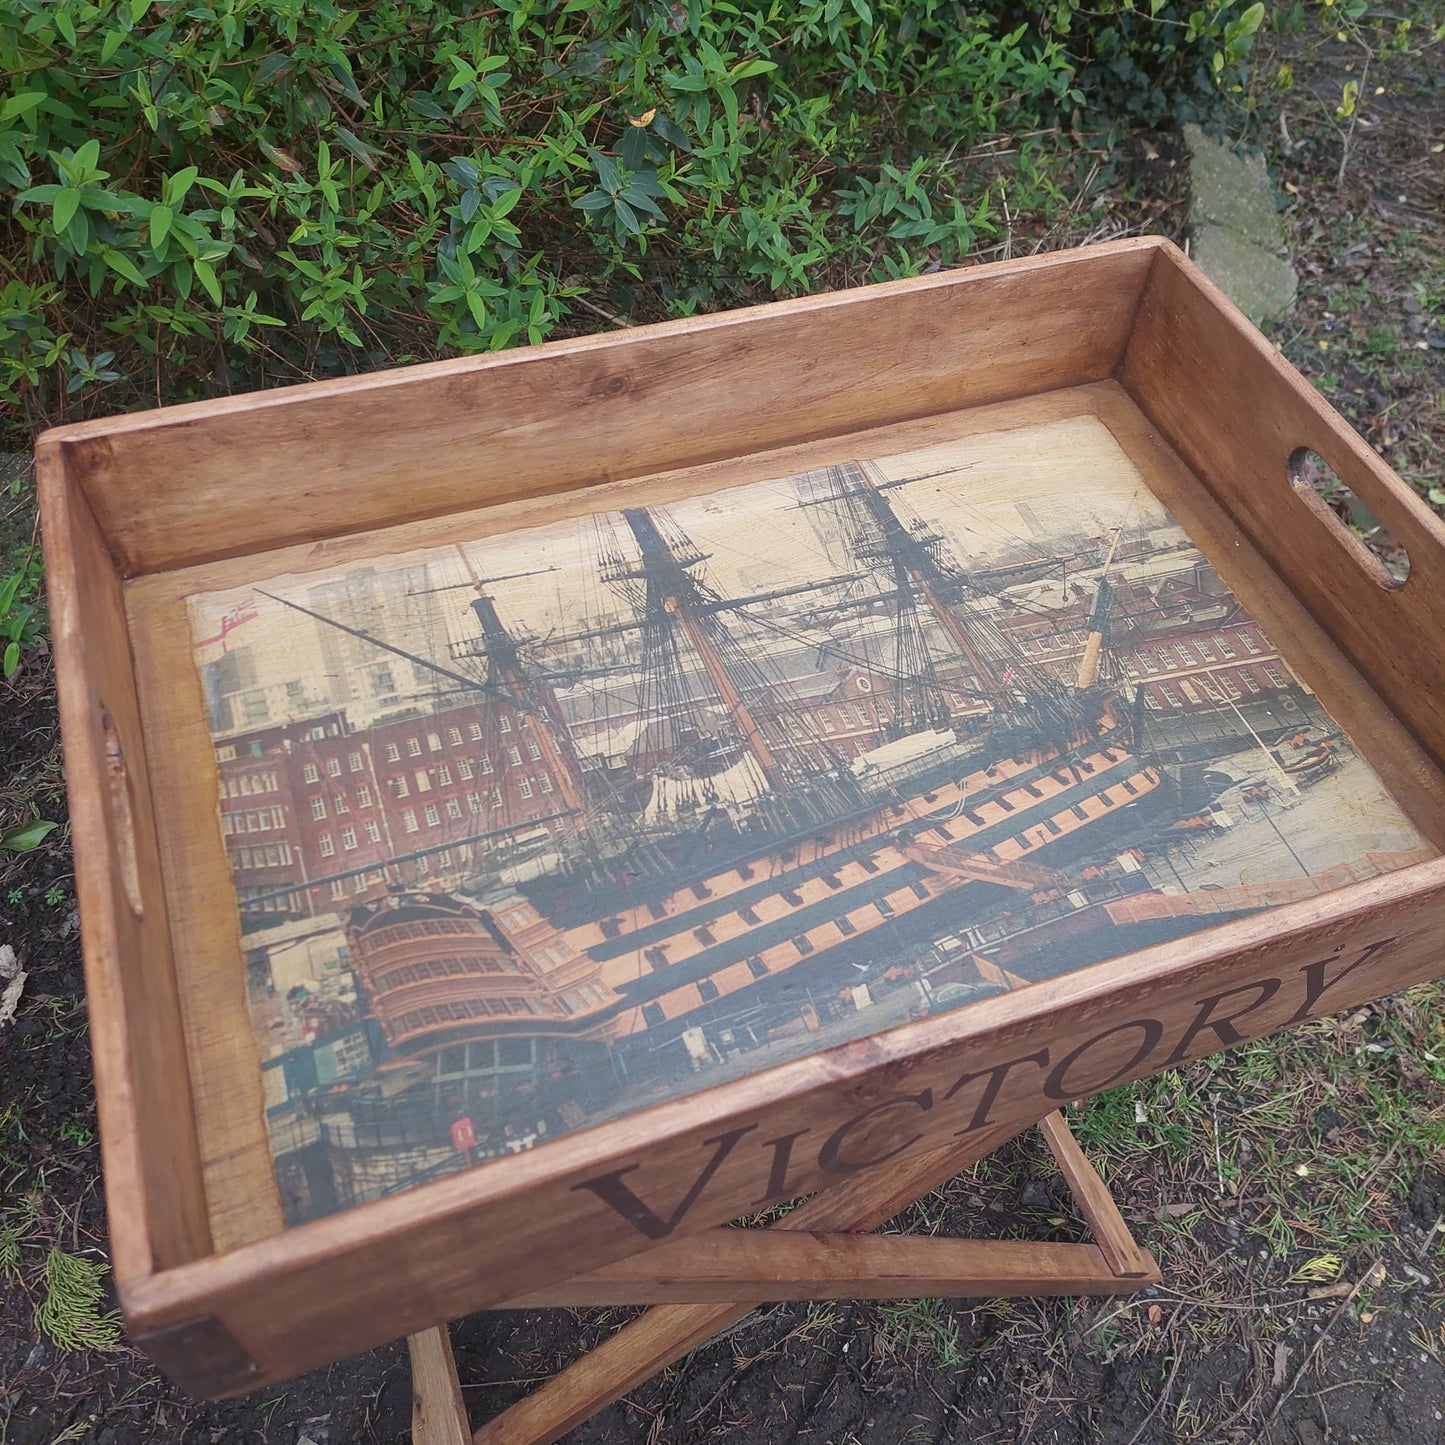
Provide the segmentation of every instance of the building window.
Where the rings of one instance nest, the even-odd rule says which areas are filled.
[[[746,962],[750,972],[754,978],[760,978],[766,976],[769,971],[766,962],[759,956],[753,956],[748,958]]]
[[[358,808],[368,808],[372,806],[372,796],[368,787],[364,785],[360,785],[357,789],[356,798]]]
[[[499,721],[500,732],[506,733],[512,731],[510,715],[502,714]]]
[[[545,795],[550,795],[554,792],[552,781],[549,774],[544,773],[539,776],[538,781],[541,792]]]
[[[792,943],[800,955],[804,955],[811,954],[814,950],[814,945],[807,935],[799,935],[792,938]]]
[[[352,893],[359,894],[365,891],[367,884],[365,876],[361,874],[356,874],[352,880]]]
[[[406,740],[406,749],[409,757],[416,757],[421,755],[422,750],[420,740],[414,736]]]
[[[271,814],[272,826],[276,828],[283,828],[285,825],[285,817],[283,808],[276,806],[271,808],[270,812]]]
[[[539,745],[535,742],[530,742],[527,744],[528,754],[531,760],[538,761],[541,759],[541,751]]]
[[[339,758],[334,758],[327,759],[326,766],[326,770],[329,777],[339,777],[342,772],[342,766]]]
[[[533,795],[533,786],[530,779],[523,778],[519,782],[518,787],[519,793],[522,798],[531,798]]]
[[[368,821],[363,825],[368,839],[371,843],[379,843],[381,838],[379,826],[373,821]]]
[[[493,766],[491,758],[484,754],[478,757],[478,771],[483,775],[487,775],[493,773]]]
[[[345,827],[341,829],[340,835],[342,843],[344,849],[349,850],[356,848],[357,844],[357,838],[354,828],[349,827]]]
[[[432,785],[429,775],[426,769],[417,769],[414,774],[416,788],[419,793],[429,791]]]
[[[318,796],[310,798],[310,806],[312,818],[318,820],[324,819],[327,815],[325,803],[324,799]]]
[[[650,1027],[659,1026],[665,1022],[665,1014],[661,1005],[655,1002],[644,1004],[642,1012],[645,1023]]]
[[[303,776],[305,781],[309,783],[314,783],[318,781],[320,776],[317,764],[309,763],[303,767]]]
[[[481,725],[476,722],[469,724],[468,732],[469,738],[473,741],[481,741],[483,734]]]
[[[415,812],[409,809],[403,812],[402,819],[404,828],[407,833],[414,833],[418,831],[419,826]]]
[[[462,741],[460,730],[455,727],[448,727],[446,731],[447,741],[450,746],[459,746]]]
[[[425,819],[428,826],[435,826],[439,825],[440,819],[439,812],[436,804],[427,804],[424,809]]]
[[[318,848],[321,857],[330,857],[334,855],[334,844],[330,833],[323,833],[318,836]]]
[[[400,757],[398,746],[394,743],[388,743],[385,748],[385,756],[387,761],[394,762],[399,761]]]
[[[713,1001],[717,998],[719,992],[716,984],[710,979],[705,979],[698,982],[699,996],[704,1003]]]
[[[332,801],[334,813],[345,813],[351,811],[346,798],[342,795],[333,795]]]
[[[236,748],[232,745],[228,745],[217,748],[217,757],[219,762],[233,761],[236,757]]]
[[[509,747],[507,751],[509,763],[514,766],[520,765],[521,761],[521,755],[519,747]]]
[[[330,885],[330,893],[333,900],[341,900],[345,898],[346,894],[346,885],[344,879],[334,879]]]
[[[438,786],[450,786],[452,782],[452,776],[449,766],[445,764],[437,765],[436,772],[436,781]]]
[[[363,757],[360,752],[351,752],[348,756],[348,765],[351,772],[358,772],[362,771],[364,763]]]
[[[400,799],[409,796],[410,789],[405,775],[399,774],[389,780],[395,796]]]
[[[450,819],[459,819],[463,816],[460,802],[455,798],[448,798],[445,805],[446,811],[446,816]]]
[[[466,797],[469,812],[474,815],[480,812],[480,797],[478,793],[474,792],[469,792]]]
[[[473,765],[469,759],[462,758],[457,761],[458,773],[463,780],[471,780],[474,775]]]
[[[429,751],[439,751],[442,745],[440,735],[434,732],[427,734],[427,743]]]

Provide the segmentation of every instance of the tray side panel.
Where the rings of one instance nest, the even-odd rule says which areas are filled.
[[[1366,678],[1436,759],[1445,758],[1445,656],[1439,642],[1445,631],[1445,527],[1190,261],[1172,246],[1159,251],[1118,376],[1135,401]],[[1412,571],[1401,587],[1365,558],[1327,507],[1291,486],[1290,458],[1301,448],[1314,450],[1373,511],[1409,554]]]
[[[41,443],[37,468],[73,839],[115,1274],[120,1284],[207,1254],[211,1247],[148,776],[119,577],[88,506],[67,478],[57,449]]]
[[[231,1379],[200,1369],[182,1382],[210,1393],[235,1393],[555,1281],[659,1243],[836,1182],[850,1174],[1004,1125],[1021,1127],[1070,1100],[1409,985],[1437,973],[1445,931],[1445,863],[1434,861],[1310,902],[1256,916],[1186,941],[1154,948],[969,1010],[896,1029],[551,1145],[546,1178],[535,1155],[442,1181],[405,1200],[387,1200],[140,1284],[122,1293],[131,1327],[143,1348],[150,1332],[205,1317],[237,1345]]]
[[[125,573],[130,575],[512,499],[587,487],[646,471],[662,470],[1102,379],[1116,368],[1157,242],[1153,238],[965,271],[474,359],[81,425],[57,434]]]
[[[168,883],[173,945],[186,962],[177,982],[193,1081],[196,1126],[214,1250],[220,1252],[279,1230],[284,1225],[265,1129],[260,1063],[245,995],[246,968],[229,869],[219,849],[217,752],[201,726],[205,711],[197,669],[186,665],[191,642],[180,609],[151,615],[130,613],[142,719],[152,747],[152,784],[170,803],[159,845],[163,874]]]

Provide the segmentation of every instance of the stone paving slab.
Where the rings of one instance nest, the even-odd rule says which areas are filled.
[[[1297,277],[1286,256],[1284,228],[1279,216],[1276,191],[1262,156],[1240,157],[1227,145],[1211,138],[1198,125],[1188,124],[1182,129],[1190,160],[1190,208],[1191,256],[1256,325],[1287,311],[1297,295]]]

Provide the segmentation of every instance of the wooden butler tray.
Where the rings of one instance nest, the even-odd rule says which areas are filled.
[[[1173,246],[1146,238],[615,334],[87,423],[44,435],[38,463],[117,1288],[133,1338],[192,1393],[242,1392],[480,1308],[533,1297],[786,1199],[891,1174],[908,1193],[1080,1096],[1425,979],[1442,968],[1445,540],[1440,524]],[[1321,455],[1409,553],[1409,580],[1397,583],[1299,476],[1302,449]],[[582,677],[631,677],[623,717],[587,712]],[[446,626],[421,662],[400,600]],[[568,663],[533,661],[576,622]],[[787,690],[756,669],[764,653],[791,669]],[[646,694],[669,646],[672,693]],[[769,601],[718,621],[746,593]]]

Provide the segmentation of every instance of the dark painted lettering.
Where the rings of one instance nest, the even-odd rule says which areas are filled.
[[[1396,941],[1391,937],[1368,945],[1357,960],[1326,981],[1326,971],[1337,959],[1332,958],[1306,965],[1300,971],[1305,975],[1306,987],[1305,997],[1300,1007],[1292,1017],[1285,1021],[1285,1026],[1292,1026],[1301,1022],[1311,1015],[1315,1005],[1326,991],[1335,987],[1367,962],[1378,952]]]
[[[786,1181],[794,1143],[800,1137],[812,1131],[808,1127],[764,1142],[763,1148],[772,1148],[773,1156],[766,1190],[763,1196],[755,1201],[755,1205],[762,1205],[790,1197],[792,1192],[788,1189]]]
[[[961,1136],[989,1126],[989,1114],[1000,1093],[1008,1073],[1018,1065],[1031,1063],[1041,1070],[1048,1067],[1051,1055],[1046,1047],[1037,1052],[1007,1061],[988,1070],[962,1074],[950,1087],[943,1097],[945,1102],[950,1100],[966,1086],[979,1079],[987,1079],[969,1123],[956,1134]]]
[[[918,1134],[912,1135],[885,1152],[866,1159],[847,1160],[842,1157],[842,1151],[849,1135],[866,1122],[889,1110],[911,1106],[925,1112],[933,1107],[932,1090],[926,1088],[918,1094],[901,1096],[882,1101],[844,1123],[832,1134],[819,1152],[818,1164],[826,1173],[849,1173],[881,1164],[906,1151],[922,1137]]]
[[[1281,979],[1267,978],[1207,998],[1198,1002],[1196,1015],[1184,1032],[1174,1050],[1160,1067],[1169,1067],[1183,1060],[1188,1054],[1195,1039],[1207,1029],[1218,1039],[1218,1047],[1228,1047],[1242,1042],[1247,1036],[1233,1026],[1236,1021],[1245,1017],[1274,997],[1281,987]],[[1215,1012],[1219,1005],[1242,995],[1255,995],[1245,1005],[1227,1016],[1216,1017]]]
[[[1095,1093],[1129,1074],[1155,1049],[1164,1032],[1163,1023],[1154,1019],[1136,1019],[1116,1026],[1086,1041],[1060,1060],[1048,1076],[1042,1088],[1046,1096],[1057,1101],[1065,1101]],[[1111,1037],[1131,1030],[1139,1030],[1141,1034],[1139,1045],[1130,1057],[1105,1077],[1070,1084],[1067,1075],[1081,1059]]]
[[[715,1148],[712,1156],[692,1186],[667,1219],[662,1218],[636,1195],[622,1179],[642,1166],[634,1164],[573,1186],[572,1191],[589,1190],[649,1239],[659,1240],[672,1233],[691,1208],[723,1162],[743,1137],[757,1128],[757,1124],[748,1124],[702,1142]]]

